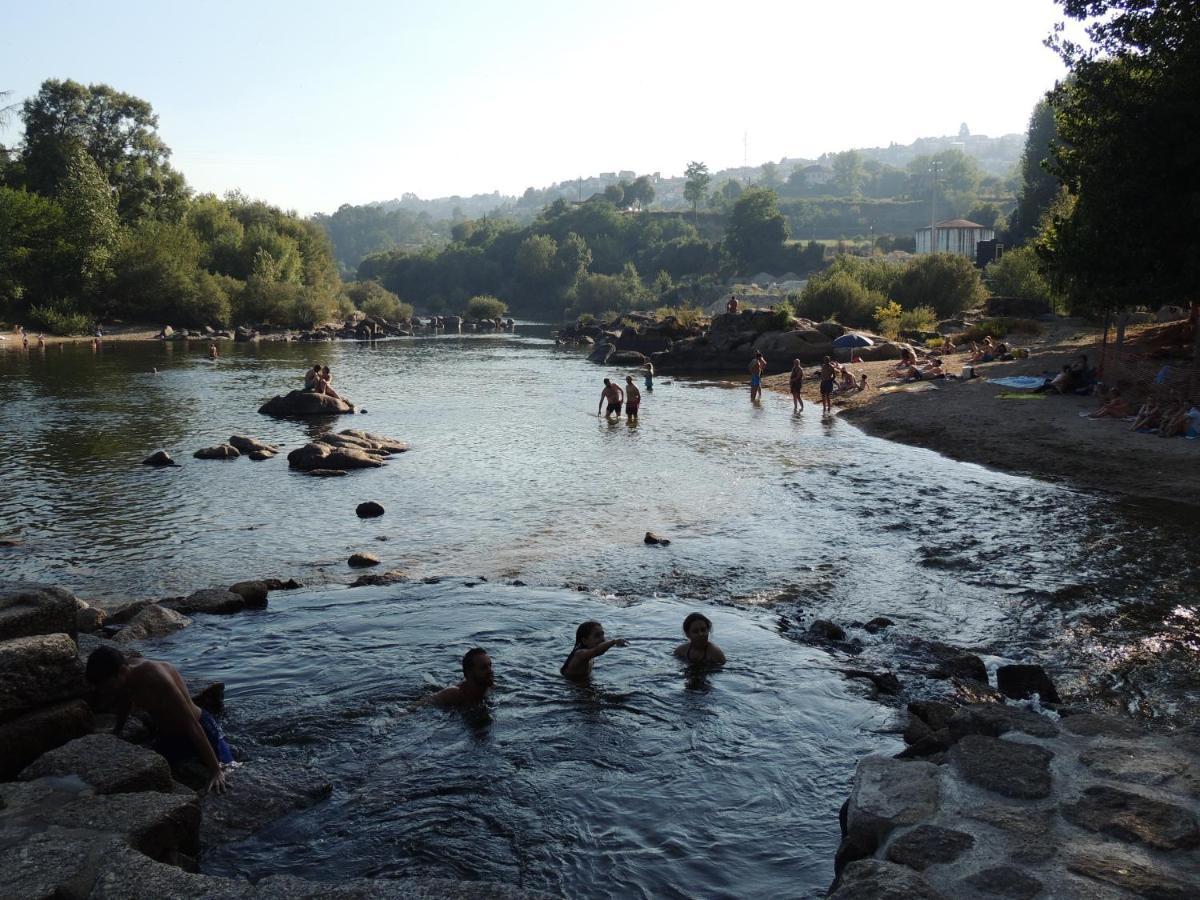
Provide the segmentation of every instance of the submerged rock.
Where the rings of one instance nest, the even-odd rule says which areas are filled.
[[[842,627],[828,620],[823,619],[819,619],[812,622],[807,631],[809,637],[817,640],[842,641],[846,640],[846,632]]]
[[[644,543],[648,545],[658,545],[667,546],[672,542],[668,539],[662,538],[653,532],[647,531],[644,537]]]
[[[327,778],[315,770],[285,761],[256,758],[228,771],[226,778],[228,790],[225,794],[206,794],[202,801],[201,839],[206,848],[245,839],[273,821],[298,810],[310,807],[329,796],[333,787]]]
[[[272,445],[267,444],[256,439],[242,435],[234,434],[229,439],[227,443],[241,452],[248,454],[255,452],[265,452],[273,455],[279,452],[278,448]]]
[[[181,630],[191,624],[191,620],[177,611],[157,604],[147,604],[134,615],[129,621],[112,639],[118,643],[128,643],[134,641],[163,637]]]
[[[256,609],[266,608],[269,601],[269,587],[265,581],[259,580],[246,580],[237,582],[229,587],[228,591],[242,597],[247,608]]]
[[[142,461],[142,464],[157,467],[176,467],[178,465],[166,451],[161,449],[156,451]]]
[[[342,399],[338,399],[322,394],[300,390],[293,390],[287,394],[274,397],[260,407],[258,413],[278,417],[304,417],[346,414],[355,412],[353,405]]]
[[[347,562],[349,566],[357,568],[363,568],[378,565],[381,561],[378,557],[370,553],[356,552],[350,556]]]
[[[361,575],[351,583],[350,587],[388,585],[407,582],[411,579],[407,572],[400,570],[392,570],[384,573]]]
[[[244,597],[229,590],[216,588],[197,590],[185,598],[163,601],[162,605],[184,614],[226,614],[242,611],[247,605]]]
[[[242,454],[234,447],[228,444],[221,444],[216,446],[205,448],[198,450],[193,454],[194,458],[201,459],[236,459]]]

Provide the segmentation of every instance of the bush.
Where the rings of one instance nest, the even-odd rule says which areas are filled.
[[[917,257],[905,267],[889,295],[907,309],[923,306],[931,306],[939,318],[947,318],[980,304],[985,300],[986,293],[978,271],[968,258],[954,254],[940,253]]]
[[[466,314],[468,318],[477,319],[493,319],[501,317],[507,312],[507,305],[496,297],[488,295],[479,295],[471,298],[467,304]]]
[[[1038,300],[1043,300],[1053,308],[1059,308],[1061,300],[1054,292],[1049,281],[1040,270],[1040,264],[1033,246],[1027,246],[1004,253],[1000,259],[988,265],[985,271],[984,279],[991,293],[996,296]]]
[[[355,308],[368,315],[377,316],[389,321],[410,321],[414,313],[412,305],[401,301],[397,295],[385,289],[378,282],[366,281],[348,284],[345,288],[345,294]]]
[[[45,305],[31,307],[27,313],[27,320],[34,330],[46,331],[59,336],[86,334],[92,330],[92,321],[87,315],[75,311],[69,304],[52,302]]]
[[[875,309],[885,303],[887,299],[883,295],[870,291],[847,271],[831,270],[809,281],[800,297],[797,313],[803,317],[819,321],[835,319],[843,324],[854,327],[869,327],[872,323]]]
[[[1035,335],[1041,332],[1041,326],[1036,320],[1005,317],[997,317],[980,321],[968,329],[959,336],[957,340],[974,341],[982,340],[986,336],[990,336],[994,339],[1004,338],[1011,334],[1018,334]]]
[[[682,326],[686,328],[706,324],[709,320],[707,313],[698,307],[691,304],[685,304],[673,307],[664,306],[657,309],[654,313],[661,319],[672,317]]]

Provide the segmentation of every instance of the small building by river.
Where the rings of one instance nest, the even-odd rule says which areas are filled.
[[[975,259],[977,246],[980,241],[989,241],[994,239],[994,230],[961,218],[939,221],[932,229],[933,234],[932,251],[930,242],[931,229],[927,227],[915,230],[915,253],[920,254],[927,254],[931,252],[952,253]]]

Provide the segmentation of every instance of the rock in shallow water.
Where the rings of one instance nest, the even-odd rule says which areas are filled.
[[[359,504],[356,508],[356,515],[360,518],[370,518],[382,516],[385,511],[383,506],[377,502],[373,501],[367,501]]]
[[[302,417],[336,415],[355,412],[353,406],[347,401],[307,391],[296,390],[284,395],[276,396],[261,406],[258,413],[278,417]]]
[[[244,596],[224,589],[200,589],[184,598],[163,601],[162,605],[184,614],[227,614],[243,610],[247,605]]]
[[[142,464],[157,467],[177,467],[178,465],[165,450],[157,450],[142,461]]]
[[[830,894],[828,900],[948,900],[936,890],[918,874],[911,869],[886,861],[868,859],[852,863],[843,871],[836,890]]]
[[[76,635],[79,603],[70,592],[60,588],[36,585],[23,586],[17,585],[0,589],[0,641],[15,638],[58,633]]]
[[[221,459],[226,460],[238,458],[241,454],[236,448],[228,444],[221,444],[216,446],[201,449],[196,451],[193,455],[195,459]]]
[[[1013,699],[1023,700],[1038,694],[1042,703],[1061,703],[1061,699],[1052,681],[1042,667],[1037,665],[1008,665],[997,668],[997,688],[1006,696]]]
[[[147,604],[112,638],[115,642],[124,644],[129,642],[167,636],[188,626],[192,621],[175,610],[156,604]]]
[[[255,759],[246,762],[228,771],[226,778],[228,790],[223,794],[207,794],[202,799],[203,822],[201,828],[201,841],[206,848],[241,840],[257,832],[271,822],[292,812],[310,807],[329,796],[332,788],[328,779],[319,772],[304,766],[279,760]]]
[[[382,561],[373,554],[358,552],[351,555],[348,560],[348,565],[357,568],[363,568],[377,565]]]

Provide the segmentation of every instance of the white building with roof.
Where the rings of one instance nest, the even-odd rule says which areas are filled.
[[[940,221],[934,226],[932,248],[930,239],[931,230],[928,226],[915,230],[915,253],[926,254],[933,252],[958,254],[975,259],[977,243],[994,239],[994,230],[961,218]]]

